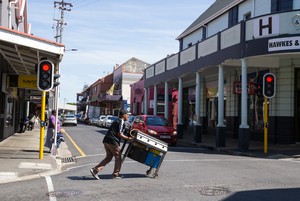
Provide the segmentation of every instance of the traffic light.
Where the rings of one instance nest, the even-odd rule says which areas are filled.
[[[263,95],[267,98],[273,98],[275,96],[276,92],[276,79],[275,75],[271,73],[268,73],[264,75],[263,80]]]
[[[53,77],[54,80],[53,87],[55,87],[59,85],[61,83],[56,80],[59,78],[60,78],[60,74],[54,74],[54,79]]]
[[[257,96],[262,97],[263,95],[263,84],[261,83],[257,83],[256,86],[256,92]]]
[[[37,86],[39,90],[44,91],[48,91],[52,89],[53,88],[54,70],[54,66],[52,62],[48,60],[43,60],[38,64],[37,75]]]

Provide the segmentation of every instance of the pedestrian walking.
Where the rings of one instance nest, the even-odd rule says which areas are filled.
[[[106,156],[100,163],[90,170],[90,171],[94,178],[98,180],[100,179],[98,175],[99,172],[103,170],[106,165],[111,161],[114,156],[115,159],[115,163],[112,178],[122,178],[122,175],[120,174],[121,166],[121,152],[120,143],[121,139],[132,141],[134,137],[129,137],[125,135],[124,134],[125,128],[125,124],[124,122],[128,120],[128,115],[126,111],[122,109],[121,109],[119,113],[119,118],[114,121],[109,128],[103,140],[104,147],[106,152]]]
[[[53,141],[55,130],[56,115],[56,111],[54,110],[52,110],[47,131],[47,135],[46,139],[45,144],[44,146],[48,148],[49,148],[49,153],[51,153],[51,152]],[[57,124],[57,130],[59,133],[60,129],[60,122],[58,119]]]

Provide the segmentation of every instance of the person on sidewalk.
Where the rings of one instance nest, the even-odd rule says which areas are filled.
[[[126,111],[122,109],[121,109],[119,113],[119,118],[114,121],[111,125],[106,134],[103,140],[104,147],[106,152],[106,157],[97,165],[94,168],[90,169],[90,171],[93,177],[98,180],[100,179],[98,175],[99,172],[104,169],[104,167],[112,160],[113,156],[115,159],[114,172],[113,170],[112,178],[123,178],[120,174],[121,166],[121,154],[120,143],[121,139],[132,141],[133,139],[132,137],[128,137],[123,133],[125,130],[125,124],[124,122],[128,120],[128,115]]]
[[[47,131],[47,135],[46,139],[45,144],[44,146],[48,148],[49,148],[49,153],[51,153],[52,146],[54,134],[55,132],[55,125],[56,115],[56,111],[54,110],[52,110]],[[60,129],[60,122],[58,119],[57,124],[57,130],[59,133]]]

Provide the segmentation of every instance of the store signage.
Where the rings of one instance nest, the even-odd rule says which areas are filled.
[[[233,89],[233,94],[241,94],[242,90],[242,87],[241,82],[234,82]],[[254,95],[256,94],[255,91],[256,88],[254,83],[248,83],[247,86],[247,94]]]
[[[19,75],[18,78],[18,88],[35,89],[37,89],[37,76],[35,75]]]
[[[268,50],[269,52],[276,51],[287,50],[291,50],[300,49],[300,37],[285,37],[287,38],[282,38],[270,39],[268,42]]]
[[[254,26],[253,36],[256,38],[258,37],[262,37],[270,35],[279,34],[279,15],[270,15],[272,16],[267,16],[255,19],[254,22],[253,26]]]

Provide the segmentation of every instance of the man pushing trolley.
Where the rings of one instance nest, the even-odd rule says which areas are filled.
[[[138,130],[133,130],[129,133],[133,140],[129,142],[129,143],[125,152],[123,155],[122,160],[122,164],[127,156],[128,157],[136,161],[146,165],[150,167],[150,169],[146,171],[146,175],[151,175],[153,169],[155,169],[155,171],[152,175],[153,179],[158,177],[158,172],[166,154],[168,150],[168,144],[157,139]],[[125,147],[127,142],[125,141],[121,151],[122,154]]]

